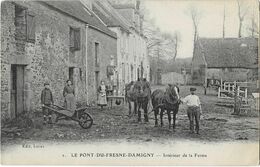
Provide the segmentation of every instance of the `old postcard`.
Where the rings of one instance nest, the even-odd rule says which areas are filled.
[[[259,56],[258,51],[259,37],[259,1],[255,0],[83,0],[20,0],[1,1],[1,164],[10,165],[151,165],[259,165]]]

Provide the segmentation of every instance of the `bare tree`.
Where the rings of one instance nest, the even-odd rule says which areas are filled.
[[[191,17],[193,25],[194,30],[193,43],[194,44],[193,49],[193,53],[194,55],[195,43],[197,39],[198,39],[199,35],[198,29],[199,23],[202,17],[202,11],[200,10],[195,6],[194,5],[190,5],[188,9],[188,13]]]
[[[225,5],[224,5],[223,18],[223,34],[222,32],[223,38],[225,38],[225,24],[226,12]]]
[[[249,18],[250,22],[248,26],[247,27],[248,31],[249,30],[251,38],[252,37],[258,37],[259,34],[258,29],[258,19],[257,12],[254,11],[256,11],[255,6],[251,6],[253,7],[251,11],[251,14]]]
[[[181,40],[181,36],[179,31],[175,31],[174,34],[168,33],[164,33],[162,34],[164,41],[162,44],[164,47],[165,52],[163,53],[165,53],[165,57],[173,59],[173,61],[174,61],[177,55],[179,46],[181,44],[179,44]]]
[[[194,43],[198,38],[199,34],[198,33],[198,28],[200,20],[201,20],[202,12],[200,11],[199,10],[197,7],[192,5],[192,6],[189,7],[189,12],[192,19],[193,26],[194,30]]]
[[[238,10],[239,25],[238,36],[240,39],[242,36],[242,31],[244,19],[248,11],[248,5],[247,7],[245,3],[242,3],[246,1],[237,0]]]
[[[173,60],[175,60],[177,56],[178,52],[178,49],[180,44],[179,44],[181,41],[181,37],[180,32],[176,31],[175,32],[173,37],[174,39],[174,55]]]

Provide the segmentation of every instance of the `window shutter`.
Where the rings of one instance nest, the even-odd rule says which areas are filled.
[[[107,66],[107,73],[108,77],[109,75],[113,75],[113,66]]]
[[[36,27],[35,20],[35,16],[31,14],[28,13],[26,18],[27,24],[26,31],[27,29],[26,33],[27,31],[26,36],[27,34],[27,41],[29,41],[34,42],[35,40],[35,25]]]
[[[75,50],[80,50],[80,29],[75,29],[74,34],[75,32],[74,41],[75,39],[74,44]]]
[[[74,29],[72,28],[70,28],[70,48],[73,49],[74,49],[74,40],[75,42],[74,37]]]

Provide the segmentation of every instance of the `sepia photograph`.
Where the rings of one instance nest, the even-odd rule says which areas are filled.
[[[1,155],[1,165],[128,165],[132,166],[191,165],[259,165],[259,51],[259,18],[260,4],[258,0],[1,0],[1,7]]]

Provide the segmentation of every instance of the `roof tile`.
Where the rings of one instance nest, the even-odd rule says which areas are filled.
[[[87,12],[84,6],[79,0],[71,1],[65,0],[61,0],[63,1],[42,1],[44,2],[48,5],[53,7],[78,19],[100,30],[106,34],[111,36],[115,38],[117,37],[115,33],[109,30],[94,14],[90,11]]]

